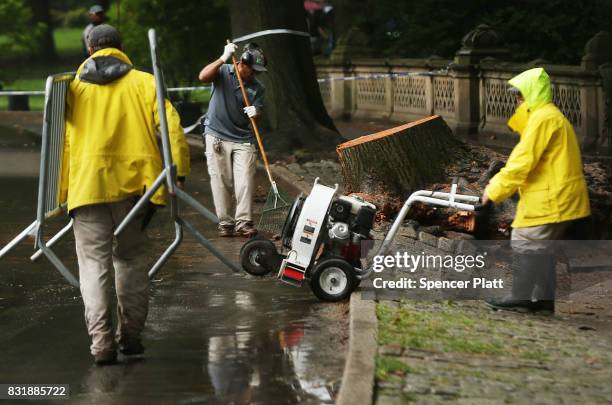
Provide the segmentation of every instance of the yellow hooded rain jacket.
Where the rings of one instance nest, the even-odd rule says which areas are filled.
[[[492,178],[487,189],[488,196],[494,202],[500,202],[511,196],[518,190],[520,198],[512,227],[527,227],[561,222],[590,216],[590,208],[587,187],[584,177],[579,145],[572,125],[562,113],[552,102],[552,93],[549,76],[542,68],[535,68],[524,72],[508,81],[511,85],[521,91],[524,101],[507,124],[520,134],[520,140],[513,150],[504,168]]]
[[[66,119],[66,135],[60,194],[60,201],[68,201],[68,211],[84,205],[114,202],[141,195],[148,189],[161,172],[163,168],[156,132],[159,126],[154,77],[150,74],[133,69],[131,61],[123,52],[114,48],[106,48],[95,53],[80,66],[68,92]],[[178,114],[167,99],[166,108],[172,155],[179,176],[188,176],[190,167],[189,151]],[[163,187],[152,197],[151,202],[160,205],[166,204]]]

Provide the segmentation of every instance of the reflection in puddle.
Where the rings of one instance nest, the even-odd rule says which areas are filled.
[[[208,306],[211,307],[222,307],[224,306],[226,302],[228,297],[222,294],[211,294],[208,298]]]
[[[248,310],[252,309],[253,303],[251,296],[253,296],[249,293],[245,291],[236,291],[235,301],[236,305],[242,309],[247,310]]]
[[[311,394],[326,403],[332,403],[333,399],[325,380],[319,377],[312,375],[312,370],[310,355],[310,350],[305,350],[299,346],[297,347],[289,348],[287,353],[291,356],[294,366],[294,370],[299,381],[302,389],[306,392]]]
[[[216,396],[220,400],[241,404],[256,403],[266,403],[265,398],[283,398],[283,402],[302,401],[309,396],[317,398],[319,403],[332,403],[333,399],[324,379],[313,377],[310,355],[314,349],[305,339],[306,332],[303,323],[298,323],[280,331],[237,332],[233,335],[210,337],[208,341],[208,361],[204,363]]]

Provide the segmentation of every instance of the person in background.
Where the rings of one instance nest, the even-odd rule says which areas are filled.
[[[323,26],[325,17],[322,4],[318,1],[310,0],[304,2],[304,7],[306,14],[306,19],[308,30],[310,36],[311,48],[313,55],[320,55],[325,46],[325,42],[327,38],[325,30]]]
[[[520,135],[520,140],[511,153],[505,166],[489,182],[482,197],[483,204],[490,202],[498,203],[508,198],[518,190],[520,197],[512,227],[511,242],[514,253],[512,294],[503,300],[491,300],[487,302],[492,308],[522,312],[533,311],[554,312],[556,281],[555,259],[549,241],[562,239],[569,226],[591,214],[587,186],[584,177],[579,144],[572,125],[552,101],[552,91],[549,76],[543,68],[535,68],[526,71],[509,80],[512,90],[516,94],[518,106],[508,125]]]
[[[94,5],[89,9],[88,16],[90,22],[83,31],[82,36],[83,52],[85,57],[89,56],[88,48],[89,50],[87,39],[89,34],[94,27],[104,23],[106,20],[105,11],[103,7],[99,5]]]
[[[335,8],[330,4],[324,1],[323,8],[323,36],[326,41],[323,48],[323,52],[325,56],[329,56],[332,52],[335,46],[335,40],[336,42],[335,33]]]
[[[90,349],[97,365],[116,363],[118,346],[123,356],[139,355],[144,352],[141,337],[148,311],[148,276],[145,226],[146,215],[137,216],[118,237],[114,237],[114,231],[139,199],[151,186],[163,168],[156,132],[159,126],[155,81],[151,74],[136,70],[127,55],[123,52],[118,31],[110,25],[102,24],[91,29],[88,39],[90,57],[78,69],[67,94],[66,135],[60,195],[60,200],[67,202],[68,213],[74,218],[74,231],[79,270],[80,288],[84,304],[86,325],[92,341]],[[167,117],[173,161],[177,168],[177,183],[180,188],[190,170],[189,151],[178,114],[170,102],[166,100]],[[110,296],[113,267],[117,300],[117,328],[113,334]],[[165,204],[164,189],[160,189],[149,201],[156,206]]]
[[[230,43],[225,46],[222,56],[204,67],[199,74],[198,79],[205,83],[212,83],[212,92],[206,119],[204,124],[205,152],[216,213],[219,219],[219,236],[227,237],[236,235],[250,237],[257,233],[252,221],[252,206],[256,157],[256,151],[254,134],[248,118],[256,118],[263,112],[264,98],[264,85],[255,77],[258,73],[268,71],[265,67],[266,61],[263,51],[254,43],[246,44],[237,67],[237,73],[230,61],[237,48],[235,44]],[[242,78],[251,106],[246,107],[239,85],[237,74]],[[236,198],[236,208],[234,217],[230,214],[232,185]]]

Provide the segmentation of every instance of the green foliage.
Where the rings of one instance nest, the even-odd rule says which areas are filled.
[[[32,24],[30,9],[24,5],[22,1],[18,0],[0,0],[0,58],[5,59],[11,59],[29,53],[32,49],[36,47],[38,34],[40,35],[44,26],[41,24]],[[8,71],[0,70],[0,84],[5,84],[15,79],[15,75]]]
[[[156,28],[159,44],[158,46],[166,80],[169,86],[194,83],[201,68],[222,53],[226,38],[230,37],[229,13],[225,0],[216,0],[205,2],[194,0],[186,0],[179,3],[171,0],[123,0],[121,4],[119,28],[122,34],[125,50],[135,64],[141,69],[150,70],[150,57],[147,33],[148,28]],[[116,23],[116,12],[111,9],[108,14],[112,23]]]
[[[367,2],[355,20],[361,23],[371,36],[375,49],[384,49],[384,55],[391,57],[427,57],[436,54],[450,59],[460,47],[461,38],[480,23],[490,24],[500,35],[505,47],[512,51],[511,59],[522,61],[543,58],[553,62],[568,64],[578,63],[586,43],[597,31],[605,30],[612,31],[612,0],[587,0],[578,2],[573,0],[463,0],[433,0],[414,2],[399,2],[395,0],[378,0]]]
[[[77,0],[50,0],[52,9],[62,12],[64,12],[77,9],[78,8],[85,10],[85,17],[89,7],[95,4],[101,4],[100,1],[93,0],[89,1]]]
[[[65,12],[57,12],[60,21],[59,22],[62,27],[74,28],[78,28],[83,29],[88,23],[87,15],[89,11],[84,7],[74,8]]]

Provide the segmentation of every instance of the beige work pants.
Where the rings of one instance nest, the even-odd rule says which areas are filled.
[[[216,214],[220,221],[219,227],[234,227],[238,230],[247,223],[252,225],[252,204],[254,189],[254,181],[256,158],[257,151],[254,144],[233,142],[222,140],[206,133],[205,137],[206,149],[205,153],[211,182],[211,189],[213,196]],[[234,217],[230,213],[232,202],[232,186],[236,197],[236,207]],[[218,152],[214,146],[216,141],[219,146]]]
[[[88,332],[92,340],[91,353],[95,355],[116,348],[115,340],[120,343],[140,338],[146,320],[148,308],[148,281],[145,246],[147,238],[141,227],[142,216],[137,216],[119,236],[115,238],[113,232],[134,205],[134,201],[130,199],[114,203],[97,204],[80,207],[74,210],[74,230],[79,268],[80,287],[85,309],[85,318]],[[111,275],[113,267],[115,271],[115,286],[117,297],[117,311],[118,323],[114,340],[111,311]]]
[[[553,223],[530,227],[518,227],[512,229],[511,238],[511,245],[513,249],[521,253],[542,253],[551,249],[553,245],[552,241],[561,240],[566,230],[572,221],[564,221],[566,222]]]

